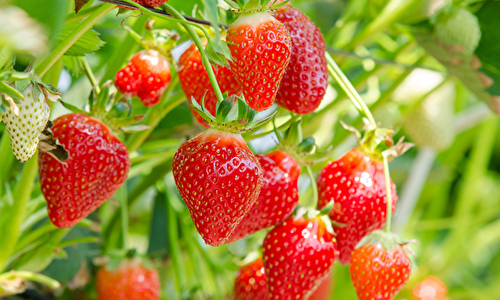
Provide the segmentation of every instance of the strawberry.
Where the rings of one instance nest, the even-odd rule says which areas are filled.
[[[301,114],[308,114],[318,108],[326,92],[328,81],[327,64],[325,56],[326,47],[323,36],[317,27],[310,20],[307,16],[298,9],[294,8],[290,3],[277,9],[274,16],[279,21],[283,24],[290,33],[292,44],[292,52],[290,62],[287,67],[280,85],[276,99],[278,105],[294,113]]]
[[[321,281],[329,274],[337,253],[335,240],[332,233],[327,231],[325,223],[319,218],[307,219],[303,217],[297,217],[291,216],[278,225],[266,235],[263,244],[263,255],[267,284],[271,299],[285,300],[290,299],[305,299],[320,285]]]
[[[170,83],[171,75],[169,64],[167,58],[155,50],[150,49],[143,50],[135,54],[126,66],[117,73],[114,81],[115,85],[119,91],[128,97],[137,96],[145,106],[149,107],[158,104],[163,93]]]
[[[262,188],[258,199],[242,220],[236,227],[234,232],[229,239],[231,242],[242,238],[254,233],[259,230],[270,227],[280,222],[289,216],[298,204],[299,198],[297,184],[300,173],[300,166],[290,155],[283,151],[278,150],[265,155],[256,155],[264,173],[264,184]]]
[[[340,262],[348,265],[353,249],[363,237],[372,231],[384,227],[387,203],[384,173],[382,161],[369,155],[359,148],[353,148],[336,161],[329,162],[325,168],[320,171],[317,177],[318,193],[318,207],[322,208],[334,200],[334,206],[329,215],[333,222],[342,225],[335,228],[336,236],[340,253]],[[392,209],[395,210],[397,199],[395,185],[391,182],[392,198]]]
[[[262,260],[259,256],[259,258],[252,262],[248,264],[241,267],[238,271],[235,281],[234,290],[235,296],[235,300],[252,300],[256,299],[265,300],[269,300],[268,291],[267,291],[264,267]]]
[[[330,275],[323,279],[318,287],[313,293],[307,300],[326,300],[330,299],[333,290],[333,286],[332,281],[333,275],[331,272]]]
[[[278,21],[267,12],[263,11],[255,13],[244,13],[232,24],[228,30],[226,39],[233,59],[229,63],[233,74],[245,96],[245,99],[250,107],[258,111],[262,111],[267,109],[273,104],[282,78],[286,68],[289,63],[292,50],[292,46],[290,34],[283,24]]]
[[[195,44],[192,44],[181,56],[178,65],[179,65],[178,74],[181,87],[189,101],[193,97],[200,104],[204,95],[204,104],[206,109],[213,115],[215,115],[217,100],[216,96],[211,84],[206,70],[203,65],[201,55]],[[239,86],[228,67],[221,66],[217,66],[217,68],[213,68],[215,74],[220,88],[223,93],[228,92],[229,96],[233,95],[237,95],[241,93]],[[209,125],[201,118],[201,116],[192,109],[195,119],[201,124],[206,127]]]
[[[115,270],[108,270],[106,266],[101,267],[98,271],[96,277],[95,284],[98,300],[114,300],[118,299],[127,300],[156,300],[160,299],[161,287],[157,271],[153,269],[149,269],[142,265],[140,259],[124,259]]]
[[[466,8],[454,7],[450,10],[442,10],[438,15],[436,19],[435,32],[439,42],[451,48],[449,48],[453,54],[459,54],[472,55],[477,47],[481,39],[481,30],[478,18]]]
[[[174,156],[172,169],[177,187],[189,210],[198,231],[207,244],[214,246],[218,246],[226,242],[244,216],[250,209],[257,199],[263,184],[263,172],[258,160],[248,148],[240,133],[226,132],[216,128],[211,128],[183,144],[176,152]]]
[[[454,141],[455,135],[453,124],[455,93],[455,83],[447,83],[429,95],[417,106],[412,109],[404,119],[404,129],[408,137],[419,146],[431,147],[437,151],[441,151],[450,147]]]
[[[169,1],[167,0],[135,0],[133,1],[143,6],[150,7],[157,7]]]
[[[350,268],[351,278],[357,294],[360,300],[370,300],[374,299],[383,300],[389,300],[394,298],[395,294],[408,282],[411,271],[411,262],[405,250],[397,243],[388,244],[384,242],[368,242],[353,251],[350,261]]]
[[[40,86],[30,83],[23,92],[24,100],[17,106],[7,107],[5,112],[2,114],[2,118],[5,123],[8,134],[10,138],[12,150],[15,156],[19,161],[24,162],[31,158],[37,150],[40,135],[46,126],[50,116],[50,108],[46,100],[45,93],[41,91]],[[39,91],[35,95],[33,86]]]
[[[132,0],[136,3],[142,6],[149,7],[157,7],[169,1],[167,0]],[[123,8],[130,10],[136,10],[136,8],[127,7],[119,5],[117,6]],[[131,4],[130,6],[132,6]]]
[[[412,300],[450,300],[447,296],[447,288],[445,284],[438,278],[434,276],[428,276],[423,280],[416,285],[415,286],[412,291],[413,296]]]
[[[47,153],[39,152],[39,175],[42,192],[47,202],[47,207],[49,218],[54,225],[61,228],[73,226],[92,212],[112,196],[125,181],[130,167],[130,161],[127,148],[111,131],[108,127],[98,120],[78,113],[73,113],[56,118],[52,130],[54,135],[69,153],[69,158],[62,164]]]

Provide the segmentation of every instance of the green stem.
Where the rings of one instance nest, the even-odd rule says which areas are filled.
[[[30,281],[37,282],[38,282],[47,286],[52,289],[56,289],[60,287],[61,286],[59,282],[51,278],[41,274],[25,271],[9,271],[11,272],[4,273],[0,275],[0,282],[2,282],[6,280],[12,280],[19,277]]]
[[[375,33],[384,30],[396,22],[400,20],[403,15],[411,10],[411,8],[421,3],[421,0],[390,0],[386,5],[380,14],[370,23],[358,34],[354,38],[349,44],[346,48],[349,49],[355,49],[359,45],[365,42],[369,39],[375,36]]]
[[[311,182],[311,186],[313,194],[313,201],[312,201],[310,206],[314,208],[318,207],[317,206],[318,200],[318,191],[316,182],[316,178],[314,176],[311,166],[307,165],[309,166],[306,166],[307,173],[309,177]]]
[[[74,245],[78,244],[91,243],[95,243],[99,242],[99,238],[97,237],[80,237],[82,238],[78,238],[67,240],[64,241],[59,244],[59,248],[63,248]]]
[[[376,128],[376,123],[372,114],[367,106],[351,83],[333,59],[327,51],[326,56],[325,54],[328,64],[328,69],[331,76],[334,77],[339,84],[348,96],[358,111],[368,119],[372,127]]]
[[[385,232],[390,233],[391,229],[392,213],[392,202],[391,183],[390,174],[388,162],[387,155],[383,154],[383,159],[384,173],[386,189],[387,206],[386,219]]]
[[[81,57],[80,59],[84,67],[85,71],[86,74],[91,84],[95,89],[95,91],[98,95],[100,92],[100,88],[92,70],[86,58],[85,57]]]
[[[179,245],[179,236],[178,219],[177,214],[170,202],[169,192],[165,185],[165,196],[167,212],[167,227],[169,246],[170,254],[172,262],[174,266],[175,274],[176,274],[175,278],[179,293],[183,288],[187,280],[187,277],[182,263],[182,259],[180,254],[181,250]]]
[[[257,133],[252,134],[252,133],[243,134],[244,138],[250,140],[255,139],[269,134],[274,132],[274,128],[272,128],[272,129]],[[279,126],[276,127],[276,129],[282,130],[288,128],[289,126],[290,125],[301,117],[300,115],[294,115],[284,123]]]
[[[128,33],[123,37],[123,40],[116,48],[112,56],[108,62],[106,66],[106,70],[100,81],[100,85],[104,84],[108,80],[113,79],[117,72],[125,61],[136,51],[139,45],[135,41]],[[145,24],[147,20],[146,16],[140,16],[131,27],[136,32],[142,33],[145,28]]]
[[[103,4],[87,18],[69,35],[60,43],[40,65],[36,67],[36,72],[39,76],[43,76],[50,68],[76,41],[98,21],[103,17],[117,6],[110,4]]]
[[[14,156],[11,149],[10,140],[9,136],[6,131],[4,131],[1,138],[0,143],[0,158],[2,163],[2,167],[0,169],[0,182],[7,182],[11,169],[12,164],[14,161]],[[0,185],[0,190],[4,189],[3,183],[1,187]]]
[[[120,194],[121,215],[122,237],[122,245],[123,249],[128,249],[128,238],[129,218],[128,207],[128,203],[126,195],[126,190],[125,192],[124,187],[122,187],[119,192]]]
[[[192,27],[193,25],[191,24],[183,24],[183,26],[186,30],[191,36],[199,51],[202,57],[202,61],[205,68],[207,72],[218,101],[220,104],[223,100],[223,95],[218,84],[216,77],[211,64],[205,52],[203,44],[201,40]],[[168,4],[163,4],[162,7],[166,9],[166,11],[176,18],[180,20],[186,21],[182,14],[181,14]],[[203,26],[196,25],[195,26],[199,26],[204,30]],[[209,36],[206,37],[209,38]]]
[[[25,210],[27,202],[30,198],[38,168],[38,157],[36,153],[31,159],[26,162],[23,168],[20,179],[13,194],[15,203],[7,216],[3,216],[10,219],[6,224],[10,224],[8,230],[3,230],[0,234],[0,239],[2,242],[2,247],[0,247],[0,269],[3,269],[5,263],[12,252],[19,238],[20,229],[21,225],[25,218]]]
[[[164,93],[163,98],[159,104],[159,108],[155,107],[149,109],[143,121],[144,125],[150,126],[150,128],[142,131],[131,134],[129,138],[127,139],[126,144],[130,152],[137,150],[141,145],[149,136],[162,119],[171,111],[185,100],[185,96],[184,93],[180,92],[174,95],[171,94],[173,89],[177,85],[178,81],[178,76],[173,77],[169,87]]]

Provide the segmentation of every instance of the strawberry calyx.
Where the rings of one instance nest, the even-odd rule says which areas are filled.
[[[120,268],[126,266],[130,267],[140,264],[148,269],[152,269],[154,268],[149,259],[143,255],[139,254],[136,249],[112,249],[103,257],[101,257],[94,262],[94,264],[99,265],[104,265],[108,271],[112,271]]]
[[[277,149],[287,153],[301,166],[309,166],[325,160],[329,157],[332,149],[331,145],[327,150],[319,151],[317,146],[313,137],[308,137],[302,140],[301,119],[299,119],[291,124],[284,134],[276,129],[276,127],[273,122],[274,129],[279,142]]]
[[[278,0],[224,0],[230,7],[232,12],[236,14],[251,14],[259,12],[268,11],[276,9],[287,4],[289,0],[282,1]]]
[[[132,107],[131,99],[123,96],[117,97],[116,93],[111,90],[111,81],[106,81],[99,90],[95,86],[90,93],[88,105],[88,111],[74,106],[66,102],[60,101],[63,106],[74,113],[78,113],[99,119],[115,133],[131,133],[145,130],[151,128],[148,126],[140,124],[146,115],[131,115]]]
[[[333,228],[333,224],[331,220],[328,216],[328,212],[325,214],[323,209],[320,211],[314,208],[310,207],[308,207],[298,206],[292,214],[292,218],[293,217],[297,219],[303,218],[307,220],[315,219],[319,219],[317,220],[326,226],[327,231],[334,235],[335,235],[335,232]]]
[[[395,132],[392,128],[384,128],[368,126],[365,126],[361,132],[356,129],[346,124],[341,121],[342,126],[347,130],[352,131],[358,139],[358,147],[363,153],[372,158],[381,161],[384,155],[390,161],[401,155],[415,145],[412,143],[403,142],[404,137],[401,137],[399,141],[394,145],[393,137]]]
[[[410,243],[414,243],[414,240],[403,240],[396,234],[391,232],[387,232],[383,230],[375,230],[366,236],[356,245],[355,250],[365,245],[370,244],[375,245],[379,245],[388,252],[392,252],[395,247],[401,247],[409,254],[414,255],[414,254],[410,247],[406,246]]]
[[[227,97],[227,94],[224,94],[225,98],[222,102],[216,104],[216,115],[214,116],[205,108],[204,101],[205,96],[201,100],[200,105],[192,96],[191,100],[191,104],[193,108],[206,122],[212,128],[231,133],[239,134],[253,131],[265,123],[272,119],[276,111],[262,119],[255,120],[257,113],[256,111],[248,107],[243,97],[234,95]]]
[[[147,20],[145,27],[146,28],[144,36],[141,35],[128,26],[123,27],[128,31],[130,35],[136,42],[140,44],[142,48],[154,50],[165,56],[172,65],[174,61],[171,52],[172,49],[176,46],[180,36],[178,33],[174,33],[168,30],[164,29],[153,29],[154,20]]]

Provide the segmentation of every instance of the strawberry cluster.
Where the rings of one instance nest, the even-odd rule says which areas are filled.
[[[408,281],[411,271],[411,263],[404,244],[391,233],[381,231],[394,210],[398,199],[395,186],[385,172],[386,153],[401,154],[406,147],[401,144],[393,145],[392,131],[369,127],[362,133],[357,133],[360,143],[337,160],[328,162],[311,184],[318,188],[317,206],[313,208],[299,208],[298,182],[301,171],[325,157],[325,153],[317,153],[313,138],[303,139],[299,121],[292,122],[284,137],[276,130],[279,143],[277,149],[266,154],[253,154],[241,134],[252,130],[272,119],[272,114],[263,119],[256,118],[257,112],[269,109],[275,103],[294,114],[310,114],[318,108],[325,94],[328,80],[325,42],[318,28],[301,11],[289,4],[276,4],[274,14],[257,4],[264,1],[238,1],[242,6],[231,4],[240,15],[228,29],[226,39],[231,58],[227,65],[209,66],[200,42],[188,48],[180,58],[177,68],[181,88],[189,100],[191,109],[197,121],[208,129],[180,146],[172,159],[172,174],[197,230],[207,245],[214,246],[235,242],[262,230],[269,229],[262,243],[260,258],[240,268],[234,286],[236,299],[326,299],[330,290],[332,266],[338,258],[342,264],[349,264],[353,283],[360,299],[391,299]],[[53,120],[51,136],[60,142],[68,156],[63,163],[49,151],[39,152],[39,175],[42,192],[46,200],[49,220],[59,228],[72,227],[113,196],[126,180],[131,163],[127,146],[118,138],[128,123],[143,119],[122,110],[118,112],[117,103],[122,105],[133,97],[138,97],[146,107],[158,104],[171,79],[169,54],[164,55],[155,44],[155,49],[147,48],[135,54],[115,76],[114,84],[123,97],[109,98],[109,84],[94,96],[89,113],[77,111]],[[138,260],[126,258],[115,268],[101,267],[97,273],[96,288],[99,299],[159,299],[160,289],[158,273],[145,267]],[[45,100],[47,94],[34,93],[40,86],[34,81],[23,91],[27,101],[17,114],[10,110],[4,114],[15,154],[23,162],[36,152],[39,135],[48,123],[50,108]],[[36,110],[42,112],[32,130],[18,134],[16,129],[32,121],[25,118]],[[135,1],[141,5],[156,6],[166,1]],[[213,85],[214,76],[219,86]]]

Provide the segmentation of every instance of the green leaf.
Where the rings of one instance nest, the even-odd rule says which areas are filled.
[[[126,126],[121,128],[122,131],[128,133],[138,132],[150,129],[151,128],[150,126],[139,124],[141,125],[136,125]]]
[[[73,105],[63,101],[60,101],[61,104],[66,108],[71,111],[75,113],[87,114],[87,112],[82,109],[79,108]]]
[[[84,73],[84,65],[82,61],[79,56],[69,56],[65,55],[61,57],[65,68],[70,74],[76,77],[78,77]]]
[[[77,40],[68,50],[64,55],[77,56],[82,56],[86,54],[90,54],[100,49],[105,43],[99,38],[99,33],[91,29],[85,32],[82,37]],[[58,38],[58,43],[62,42],[65,38],[69,36],[80,24],[79,22],[72,22],[65,25],[61,32]]]
[[[475,55],[484,63],[486,63],[500,70],[500,61],[499,57],[500,49],[500,17],[500,2],[496,1],[489,1],[484,4],[480,10],[476,13],[481,29],[482,35],[478,47],[475,52]]]
[[[3,82],[0,82],[0,93],[6,94],[15,100],[23,100],[24,98],[24,97],[19,91],[12,87],[8,85]]]

